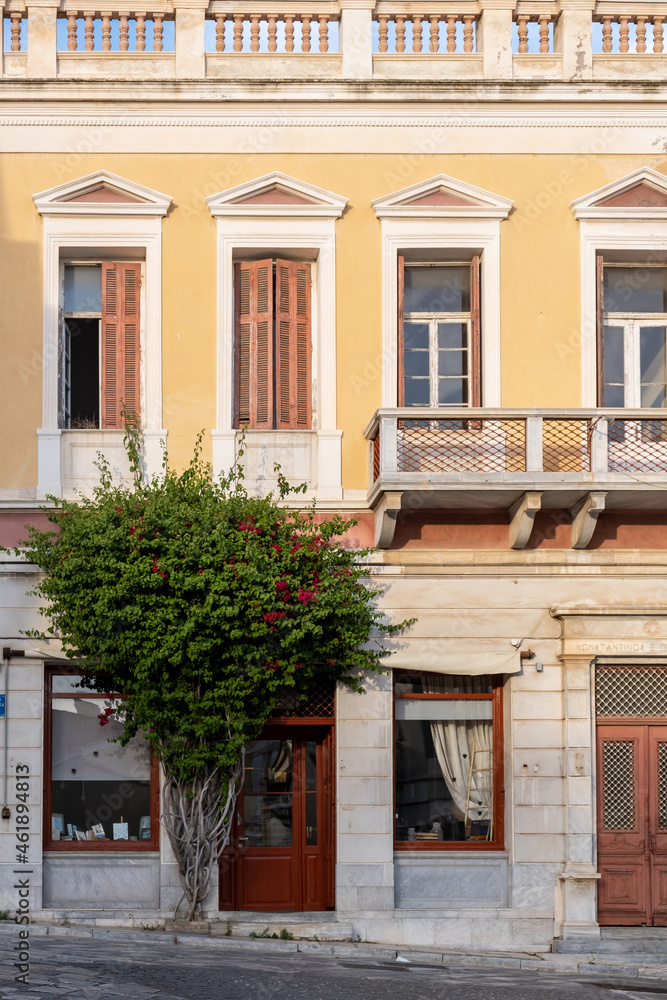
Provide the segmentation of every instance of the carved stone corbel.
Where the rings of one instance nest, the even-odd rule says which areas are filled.
[[[389,548],[393,540],[397,518],[401,509],[402,497],[402,492],[390,492],[384,494],[375,510],[375,546],[382,549]]]
[[[589,543],[593,535],[599,515],[605,508],[606,492],[592,492],[569,510],[572,517],[571,538],[571,544],[574,549],[584,549]]]
[[[509,508],[510,525],[509,530],[511,549],[523,549],[528,543],[533,529],[535,516],[541,508],[542,492],[527,492]]]

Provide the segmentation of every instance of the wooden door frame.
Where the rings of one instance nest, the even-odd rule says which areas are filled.
[[[296,731],[305,744],[309,731],[320,737],[321,751],[320,755],[322,780],[322,815],[323,823],[322,840],[323,862],[323,910],[335,910],[335,795],[336,727],[331,719],[290,717],[283,719],[269,719],[258,739],[288,739],[290,732]],[[236,912],[238,901],[238,882],[236,872],[238,835],[237,824],[238,810],[235,805],[233,822],[229,845],[218,859],[219,873],[218,895],[220,909],[224,911],[229,908],[222,905],[222,893],[224,888],[221,869],[226,865],[232,910]],[[284,912],[319,912],[306,910],[304,906],[303,849],[298,862],[301,868],[300,907],[295,911]],[[295,800],[299,790],[299,779],[295,778],[293,789]],[[301,815],[300,806],[294,815]],[[305,810],[305,791],[303,795],[303,807]]]

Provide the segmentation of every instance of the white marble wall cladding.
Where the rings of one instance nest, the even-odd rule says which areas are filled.
[[[89,856],[44,855],[44,866],[43,906],[49,908],[102,909],[119,908],[133,910],[158,908],[160,898],[160,868],[158,855],[134,857],[119,853],[103,857]]]
[[[554,906],[558,872],[562,869],[560,865],[530,864],[510,865],[510,905],[514,908],[524,910],[540,910],[550,912]]]
[[[449,853],[440,853],[429,856],[395,855],[395,904],[397,909],[431,909],[461,907],[466,908],[504,908],[507,904],[507,860],[506,856],[483,857],[476,855],[457,856]]]

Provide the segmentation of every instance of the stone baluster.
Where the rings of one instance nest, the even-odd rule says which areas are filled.
[[[540,14],[538,18],[539,28],[539,50],[541,54],[548,53],[549,51],[549,31],[550,15],[546,14]]]
[[[604,16],[602,19],[602,49],[603,53],[612,53],[612,26],[613,16]]]
[[[95,11],[84,11],[84,30],[85,40],[84,47],[87,52],[94,51],[94,29]]]
[[[78,46],[77,35],[77,22],[78,12],[67,11],[67,29],[68,41],[67,46],[69,51],[76,51]]]
[[[250,52],[258,52],[260,47],[260,22],[261,16],[256,14],[250,16]]]
[[[654,15],[653,19],[653,52],[659,54],[663,52],[663,23],[664,17],[661,15]]]
[[[518,43],[518,53],[527,53],[529,49],[528,42],[528,30],[527,26],[529,19],[528,15],[523,14],[521,15],[517,15]]]
[[[319,15],[319,50],[322,54],[328,52],[328,23],[329,19],[328,15]]]
[[[274,53],[277,51],[277,15],[273,14],[274,15],[268,15],[267,22],[268,20],[268,51]]]
[[[456,50],[456,28],[457,16],[453,14],[448,14],[446,18],[447,51],[449,53],[454,53]]]
[[[216,14],[215,17],[216,52],[225,52],[225,32],[226,14]]]
[[[637,16],[636,21],[636,49],[637,53],[646,53],[646,21],[648,20],[647,16]]]
[[[136,52],[144,52],[146,48],[146,30],[145,26],[146,12],[135,12],[136,24]]]
[[[241,52],[243,47],[243,14],[236,14],[234,17],[234,31],[233,50],[236,52]]]
[[[429,34],[429,48],[431,53],[439,53],[439,37],[440,15],[430,15],[429,19],[430,23]]]
[[[472,53],[474,45],[473,42],[473,27],[475,19],[473,15],[464,15],[463,20],[463,49],[464,53]]]
[[[285,26],[285,51],[289,53],[294,51],[294,14],[287,14],[284,16]]]
[[[619,18],[619,23],[620,27],[619,32],[619,52],[623,54],[627,53],[629,50],[629,25],[631,18],[626,15],[621,15]]]
[[[163,49],[163,21],[164,15],[161,13],[153,13],[153,50],[160,53]]]
[[[11,28],[11,52],[19,52],[21,49],[21,31],[22,13],[13,11],[14,12],[10,12]]]
[[[405,25],[406,17],[402,15],[397,15],[395,20],[396,24],[396,53],[402,53],[405,51]]]
[[[302,33],[302,42],[301,44],[302,52],[309,53],[311,48],[311,22],[312,18],[311,15],[301,15]]]
[[[125,52],[129,50],[129,26],[130,12],[119,12],[119,45],[120,51]]]
[[[111,27],[112,11],[105,11],[101,13],[102,27],[102,51],[107,52],[111,50]]]
[[[412,16],[413,34],[413,39],[412,46],[413,52],[418,53],[422,52],[422,16],[416,14]]]
[[[385,15],[380,15],[378,19],[379,26],[378,30],[379,36],[379,44],[378,49],[380,53],[386,53],[388,50],[388,17]]]

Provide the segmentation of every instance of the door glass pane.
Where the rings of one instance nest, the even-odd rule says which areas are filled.
[[[73,265],[65,267],[64,312],[86,312],[101,313],[101,267],[97,265]]]
[[[317,771],[316,767],[317,761],[317,743],[314,741],[305,741],[306,765],[306,792],[313,792],[317,790]]]
[[[244,808],[243,834],[247,839],[245,847],[283,847],[292,845],[292,794],[273,794],[271,795],[244,795]]]
[[[453,351],[449,350],[445,351],[441,350],[438,353],[439,376],[446,376],[453,375],[458,376],[465,375],[467,366],[467,352],[463,351]]]
[[[435,265],[433,266],[406,266],[404,276],[404,314],[419,313],[470,312],[470,267],[466,265]]]
[[[667,313],[667,268],[649,267],[639,265],[627,267],[604,267],[604,313]]]
[[[317,797],[316,793],[312,792],[306,795],[306,846],[317,846]]]
[[[665,385],[666,381],[665,370],[665,326],[640,327],[640,366],[641,388],[641,407],[663,407],[665,403]]]
[[[292,740],[260,740],[249,745],[245,757],[245,769],[244,792],[265,792],[284,793],[292,791]]]
[[[658,797],[659,802],[658,811],[658,826],[660,830],[667,830],[667,743],[658,741],[657,746]]]

